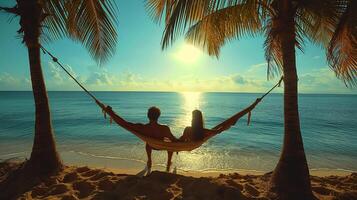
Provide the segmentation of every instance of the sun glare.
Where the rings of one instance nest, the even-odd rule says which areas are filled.
[[[174,59],[186,65],[191,65],[197,63],[200,58],[201,58],[203,54],[201,50],[197,48],[190,44],[184,43],[183,43],[173,55]]]
[[[186,126],[190,125],[192,116],[192,111],[196,109],[200,109],[200,105],[201,93],[199,92],[181,92],[183,93],[179,93],[183,96],[183,102],[182,107],[185,114],[181,120],[181,123],[185,125]]]

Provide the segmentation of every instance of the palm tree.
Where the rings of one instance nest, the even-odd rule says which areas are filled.
[[[148,13],[158,22],[163,18],[165,22],[165,28],[162,40],[162,49],[166,48],[181,34],[185,33],[185,37],[188,41],[205,49],[209,55],[219,56],[220,48],[228,41],[246,36],[255,36],[263,33],[266,38],[264,45],[266,59],[268,63],[268,78],[281,73],[284,77],[284,139],[282,151],[279,161],[271,177],[268,196],[274,199],[313,199],[308,167],[304,150],[300,127],[298,107],[298,94],[295,49],[297,48],[302,50],[303,42],[307,39],[326,48],[337,26],[340,16],[341,22],[337,32],[330,46],[329,60],[332,68],[339,78],[352,85],[356,83],[356,19],[355,8],[356,1],[348,0],[194,0],[147,0]],[[348,3],[351,8],[346,9]],[[349,20],[343,18],[347,15]],[[349,46],[352,41],[354,46]]]
[[[42,70],[40,53],[41,41],[51,41],[66,36],[84,44],[96,61],[101,62],[106,61],[114,52],[117,39],[117,33],[115,29],[116,17],[116,8],[114,1],[84,0],[73,1],[65,0],[16,0],[16,6],[9,8],[0,7],[0,9],[20,17],[19,23],[20,27],[18,32],[23,38],[23,42],[26,46],[28,50],[29,63],[31,76],[32,86],[36,110],[35,115],[35,134],[33,146],[30,159],[26,162],[25,169],[29,169],[31,173],[43,175],[58,171],[62,168],[62,163],[56,149],[47,93]]]

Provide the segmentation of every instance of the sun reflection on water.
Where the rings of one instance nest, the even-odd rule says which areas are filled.
[[[184,115],[180,120],[182,125],[189,126],[191,125],[192,111],[198,109],[200,109],[201,99],[201,93],[199,92],[183,92],[179,94],[181,94],[183,98],[182,109],[184,113]]]
[[[201,110],[204,103],[203,94],[199,92],[183,92],[179,94],[183,97],[182,98],[181,108],[182,114],[177,120],[175,124],[182,132],[185,127],[191,126],[192,115],[192,111],[197,109]],[[190,152],[180,152],[180,154],[174,158],[176,162],[176,166],[185,169],[203,169],[207,166],[207,162],[212,162],[211,156],[213,152],[206,147],[203,148],[199,148]],[[182,135],[181,131],[178,136],[178,137]]]

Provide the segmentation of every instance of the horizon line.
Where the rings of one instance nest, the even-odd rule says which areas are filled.
[[[229,91],[156,91],[142,90],[144,91],[136,90],[115,90],[111,91],[101,90],[92,90],[89,92],[131,92],[136,93],[134,92],[149,93],[191,93],[189,92],[196,93],[229,93],[252,94],[262,94],[266,92],[249,92]],[[304,92],[300,92],[297,94],[302,94],[321,95],[357,95],[357,93],[314,93]],[[79,90],[49,90],[46,92],[83,92],[85,91]],[[32,92],[32,90],[0,90],[0,92]],[[284,92],[271,92],[271,94],[284,94]]]

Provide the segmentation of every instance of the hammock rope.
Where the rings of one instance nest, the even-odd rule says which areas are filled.
[[[132,133],[142,140],[147,143],[151,146],[158,149],[171,151],[175,152],[182,151],[190,151],[199,147],[209,139],[214,136],[227,129],[231,126],[235,124],[240,118],[247,114],[248,114],[247,125],[249,125],[251,120],[251,112],[255,107],[259,103],[260,103],[262,99],[272,92],[276,87],[280,87],[281,83],[283,80],[283,75],[278,82],[269,90],[265,93],[252,104],[223,122],[211,129],[222,129],[222,130],[212,135],[205,137],[202,141],[182,142],[168,142],[148,137],[140,133],[136,130],[131,129],[127,127],[122,127]],[[105,109],[103,104],[89,91],[61,64],[57,57],[56,57],[41,45],[40,47],[44,54],[48,54],[57,65],[61,67],[64,71],[66,73],[87,93],[102,109],[105,119],[107,114],[109,114]],[[110,115],[110,124],[113,120]]]
[[[85,92],[96,101],[99,101],[96,97],[83,86],[69,71],[60,63],[57,57],[56,57],[41,45],[42,46],[40,46],[43,51],[44,54],[48,54],[52,59],[52,61],[56,63],[71,77]]]

